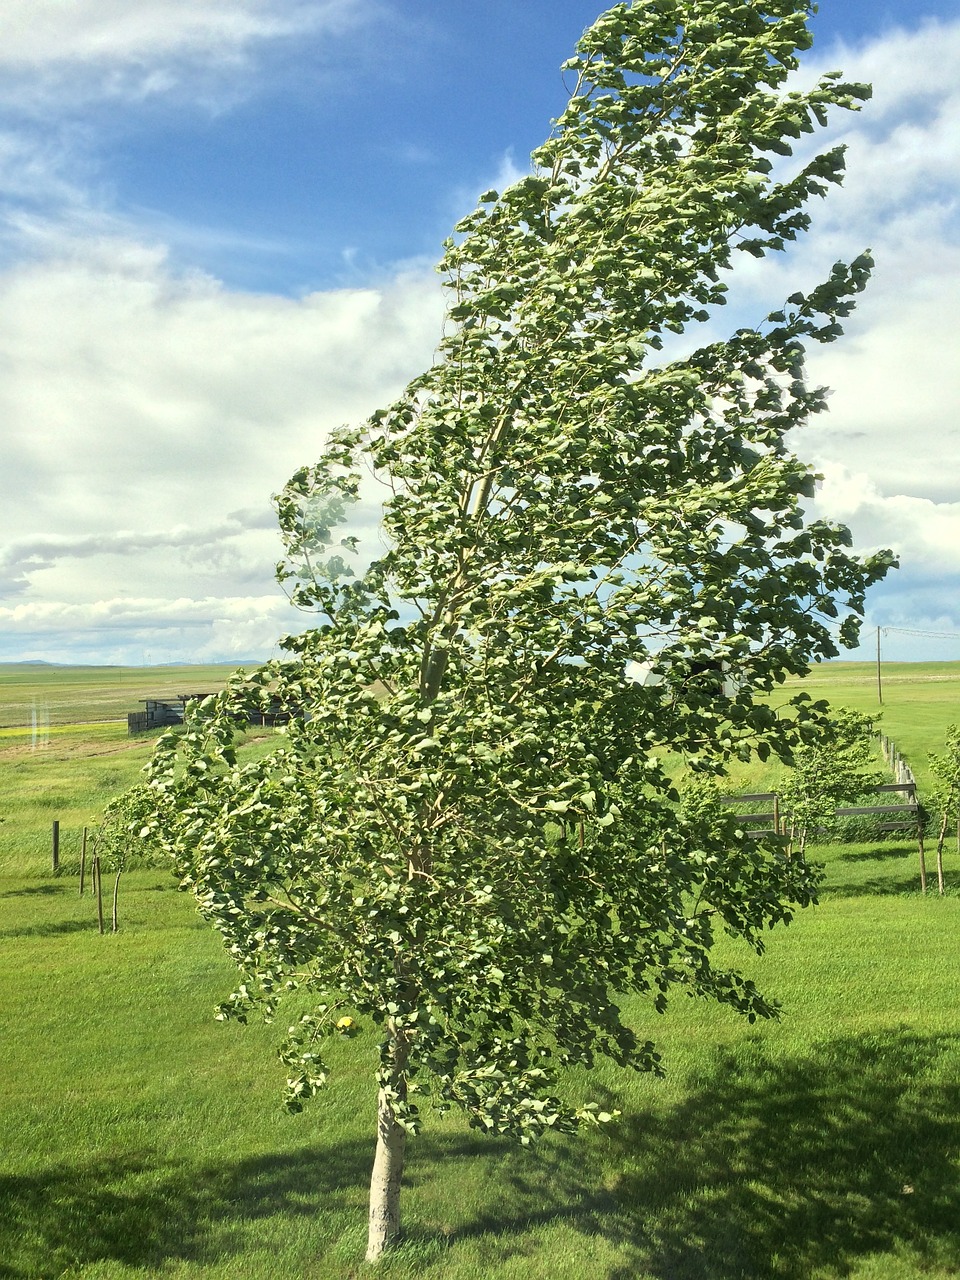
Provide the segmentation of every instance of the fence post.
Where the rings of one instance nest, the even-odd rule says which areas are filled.
[[[52,869],[55,875],[59,870],[59,848],[60,826],[59,820],[54,820],[52,826]]]

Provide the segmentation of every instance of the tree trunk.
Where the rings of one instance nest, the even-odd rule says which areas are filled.
[[[112,933],[118,933],[118,899],[120,878],[122,873],[122,869],[117,871],[114,887],[112,905]]]
[[[398,1240],[400,1233],[400,1193],[405,1154],[406,1130],[396,1122],[393,1107],[394,1097],[406,1098],[405,1064],[408,1046],[399,1038],[394,1040],[390,1087],[381,1087],[378,1096],[377,1143],[370,1188],[368,1241],[366,1261],[370,1263],[378,1261],[387,1249]]]
[[[942,897],[945,891],[943,863],[943,853],[946,836],[948,820],[948,814],[944,812],[938,837],[936,853],[936,861],[939,893]]]

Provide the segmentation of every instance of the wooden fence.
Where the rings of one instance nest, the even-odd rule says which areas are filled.
[[[880,835],[898,832],[915,834],[923,853],[923,811],[917,799],[915,782],[882,784],[870,789],[875,794],[901,794],[905,797],[903,801],[876,805],[846,806],[834,808],[834,818],[865,816],[888,817],[888,821],[879,824],[877,830]],[[721,796],[721,801],[733,808],[747,804],[764,804],[770,807],[763,811],[749,811],[738,814],[740,821],[750,829],[750,834],[758,836],[769,834],[787,835],[790,814],[782,809],[781,798],[777,792],[763,793],[747,793]]]
[[[913,785],[915,795],[916,780],[912,770],[894,741],[882,733],[879,737],[880,745],[885,761],[896,779],[896,785]]]
[[[751,835],[759,836],[769,834],[783,834],[783,825],[780,808],[780,799],[778,793],[770,792],[766,793],[746,793],[738,795],[721,795],[721,802],[733,808],[742,804],[759,803],[771,806],[768,811],[743,813],[738,815],[743,825],[749,827]]]
[[[880,784],[870,789],[874,794],[900,796],[899,801],[883,804],[838,807],[833,811],[836,818],[867,816],[888,818],[877,826],[878,834],[911,833],[917,838],[920,866],[920,881],[922,892],[927,891],[924,839],[925,814],[918,800],[916,779],[911,768],[894,742],[884,735],[880,735],[880,745],[885,761],[896,779],[894,783]],[[732,808],[748,804],[762,804],[768,807],[764,811],[740,813],[738,818],[754,837],[770,834],[784,836],[788,834],[789,814],[782,811],[780,794],[773,792],[724,795],[721,800]],[[943,890],[942,864],[938,845],[938,874],[941,894]],[[958,824],[957,841],[960,851],[960,824]]]

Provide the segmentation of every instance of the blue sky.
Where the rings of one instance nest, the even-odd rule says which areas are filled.
[[[0,39],[0,658],[132,662],[267,656],[278,635],[301,624],[271,580],[278,547],[268,498],[297,466],[314,458],[329,427],[367,415],[424,367],[438,336],[442,305],[432,269],[442,239],[483,188],[518,175],[564,101],[559,65],[602,5],[581,0],[496,0],[454,5],[425,0],[81,0],[5,0]],[[834,67],[875,82],[875,103],[834,130],[850,145],[846,189],[815,212],[818,226],[792,260],[744,277],[745,300],[760,308],[871,243],[879,257],[876,280],[845,340],[811,360],[811,374],[835,388],[830,417],[811,426],[796,447],[825,471],[819,509],[851,524],[861,546],[893,543],[905,567],[870,598],[869,625],[889,627],[884,646],[890,657],[960,657],[960,217],[960,0],[823,0],[803,75]]]

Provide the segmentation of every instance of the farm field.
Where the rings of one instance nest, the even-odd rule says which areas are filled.
[[[784,689],[805,688],[813,698],[826,698],[832,703],[873,714],[880,713],[879,727],[888,736],[893,738],[911,764],[921,790],[931,782],[927,762],[929,751],[941,751],[948,724],[960,722],[960,662],[922,663],[883,663],[881,669],[883,704],[879,705],[876,666],[870,663],[832,662],[815,667],[804,681],[788,681]]]
[[[52,728],[98,721],[125,720],[128,712],[138,710],[140,699],[188,693],[216,693],[236,668],[232,665],[187,665],[147,667],[62,666],[37,663],[2,663],[0,667],[0,730],[32,729],[35,713],[40,734],[48,724]],[[7,733],[7,740],[15,739],[18,735]],[[0,734],[0,746],[6,740]]]
[[[947,896],[919,895],[915,846],[889,842],[816,849],[827,870],[821,904],[770,935],[764,957],[720,947],[784,1007],[781,1021],[750,1027],[725,1010],[678,999],[662,1018],[639,1001],[625,1002],[639,1031],[657,1040],[664,1055],[666,1078],[626,1077],[611,1068],[567,1079],[572,1088],[624,1113],[607,1131],[579,1140],[548,1141],[532,1152],[474,1134],[455,1118],[428,1117],[425,1135],[413,1141],[404,1193],[407,1241],[377,1272],[394,1280],[584,1280],[907,1280],[960,1275],[960,947],[960,855],[947,853]],[[124,724],[97,724],[52,734],[47,746],[0,739],[0,1051],[0,1279],[16,1280],[346,1280],[363,1274],[366,1193],[374,1138],[373,1031],[334,1044],[331,1089],[300,1116],[287,1116],[279,1106],[283,1071],[272,1050],[283,1029],[217,1023],[211,1014],[236,979],[216,937],[163,869],[127,872],[120,892],[120,933],[99,936],[93,900],[75,879],[80,828],[95,822],[107,800],[136,780],[153,741],[127,738]],[[960,664],[891,671],[884,684],[885,726],[920,773],[927,749],[939,748],[946,723],[960,719]],[[817,670],[807,685],[812,695],[873,711],[875,670],[839,662]],[[49,874],[49,831],[54,816],[63,822],[62,876]]]

